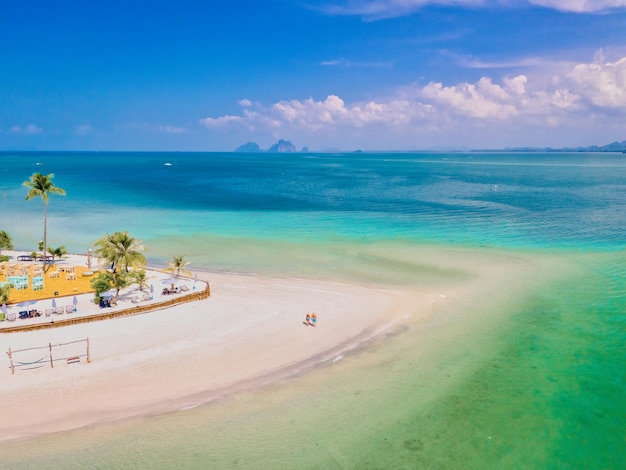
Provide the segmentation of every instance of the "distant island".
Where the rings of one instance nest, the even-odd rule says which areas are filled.
[[[297,147],[290,141],[281,139],[276,143],[274,144],[268,149],[264,152],[273,153],[290,153],[297,152]],[[233,151],[238,152],[253,152],[258,153],[263,151],[257,143],[253,142],[248,142],[245,144],[240,146]],[[309,152],[308,147],[303,147],[301,151],[304,152]]]
[[[626,140],[622,141],[623,142],[616,141],[603,146],[594,145],[585,147],[565,147],[561,148],[541,147],[543,148],[535,147],[523,147],[505,148],[502,150],[509,152],[619,152],[626,153]],[[496,150],[475,150],[478,151],[498,151]]]
[[[377,150],[372,152],[427,152],[438,151],[461,152],[513,152],[538,153],[575,152],[582,153],[587,152],[610,153],[626,153],[626,140],[620,141],[615,141],[606,145],[600,146],[594,145],[588,146],[552,148],[554,147],[507,147],[498,149],[494,148],[488,149],[442,149],[404,150],[400,151],[396,150]],[[266,150],[261,149],[259,145],[255,142],[248,142],[236,148],[233,152],[263,153],[261,152],[274,153],[294,153],[298,151],[296,147],[291,141],[281,139]],[[309,148],[305,146],[299,151],[305,153],[309,152]],[[352,150],[352,153],[363,153],[362,149]],[[341,152],[341,150],[334,149],[325,151]]]

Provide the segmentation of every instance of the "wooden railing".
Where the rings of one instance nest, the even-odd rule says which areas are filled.
[[[202,300],[211,297],[210,285],[207,281],[205,289],[182,295],[176,295],[165,301],[135,306],[125,309],[111,311],[104,313],[99,313],[85,316],[67,317],[60,319],[56,318],[52,321],[44,323],[40,323],[29,325],[17,325],[0,329],[0,333],[7,333],[31,331],[49,328],[53,328],[85,323],[106,320],[126,316],[144,314],[152,311],[161,310],[173,306],[190,302]]]

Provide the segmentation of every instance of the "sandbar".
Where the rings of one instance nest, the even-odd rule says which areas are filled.
[[[18,370],[13,376],[5,353],[0,374],[0,442],[66,430],[138,416],[158,414],[204,403],[242,390],[255,388],[293,376],[324,360],[330,360],[387,328],[416,307],[414,297],[402,291],[336,282],[295,279],[266,278],[244,274],[200,273],[199,278],[212,284],[212,294],[210,298],[140,315],[50,329],[0,335],[0,343],[3,351],[59,344],[89,338],[91,362],[82,361],[72,364],[58,363],[52,368],[46,365],[32,370]],[[317,327],[304,325],[305,315],[314,312],[318,315]],[[423,300],[426,312],[428,300]]]

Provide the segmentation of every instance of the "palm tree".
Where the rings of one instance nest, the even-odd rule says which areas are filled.
[[[12,240],[10,236],[6,231],[2,230],[0,230],[0,254],[3,249],[13,250],[13,245]]]
[[[66,195],[65,190],[57,186],[51,181],[55,174],[51,173],[46,175],[39,173],[33,173],[30,178],[30,180],[24,182],[23,185],[30,188],[25,200],[28,201],[35,197],[41,197],[44,204],[44,220],[43,243],[43,268],[45,272],[46,266],[47,238],[47,207],[50,194]]]
[[[179,256],[173,256],[169,263],[169,267],[163,270],[169,272],[175,273],[176,277],[180,277],[181,272],[186,275],[190,276],[191,272],[185,269],[183,269],[191,263],[184,260],[184,254]]]
[[[8,302],[9,298],[10,291],[12,287],[12,285],[11,284],[7,284],[3,286],[0,286],[0,304],[4,304],[4,303]]]
[[[129,280],[129,276],[127,272],[122,272],[116,271],[118,272],[110,273],[110,276],[112,287],[116,289],[116,292],[112,302],[117,302],[119,296],[120,290],[126,287],[130,284]]]
[[[124,272],[128,272],[128,267],[141,267],[146,265],[146,258],[141,252],[145,250],[145,246],[141,245],[141,241],[131,236],[128,231],[123,232],[116,232],[112,235],[106,234],[99,240],[95,244],[95,254],[100,259],[114,264],[114,272],[119,267],[123,268]]]
[[[131,284],[136,284],[139,286],[139,290],[142,291],[144,287],[148,287],[147,281],[148,277],[146,271],[142,269],[129,274],[129,279],[131,280]]]
[[[48,248],[48,251],[52,257],[52,262],[54,263],[56,258],[60,259],[59,260],[63,258],[63,256],[67,254],[67,249],[63,246],[61,246],[57,248]]]

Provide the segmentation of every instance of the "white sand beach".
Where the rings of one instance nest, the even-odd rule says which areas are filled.
[[[331,359],[391,326],[395,321],[416,311],[426,315],[435,296],[423,296],[419,301],[409,293],[347,284],[296,279],[276,279],[242,275],[203,273],[199,277],[212,285],[212,294],[210,298],[144,314],[58,328],[0,335],[0,343],[4,357],[0,375],[2,390],[0,394],[0,441],[24,438],[39,434],[71,429],[128,417],[161,413],[195,405],[245,389],[250,389],[292,376],[321,361]],[[77,364],[57,363],[52,369],[48,364],[32,370],[17,370],[12,376],[6,351],[71,342],[89,337],[91,362],[87,363],[83,356]],[[307,326],[303,323],[307,312],[315,312],[318,317],[317,327]],[[90,301],[85,297],[77,310],[85,312]],[[84,354],[84,342],[75,348],[75,354]],[[48,355],[47,351],[41,350],[34,355]]]

